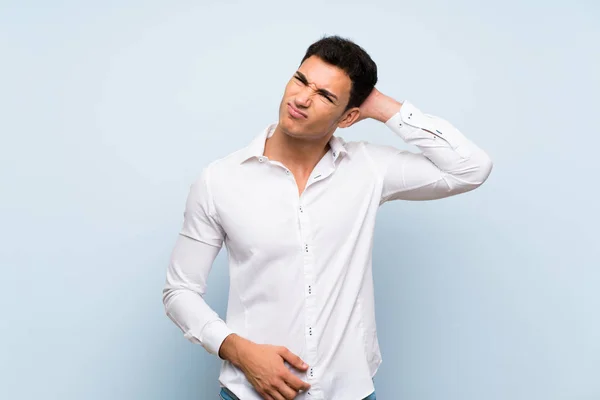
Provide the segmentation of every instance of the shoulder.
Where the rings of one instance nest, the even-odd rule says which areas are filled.
[[[402,150],[390,145],[386,145],[374,143],[365,140],[353,141],[346,141],[342,139],[344,147],[350,156],[361,156],[369,158],[378,158],[392,156],[402,152]]]
[[[204,187],[206,191],[211,191],[215,183],[220,181],[222,177],[231,176],[237,167],[240,166],[243,160],[244,148],[241,148],[222,157],[213,160],[206,164],[197,167],[196,171],[194,172],[195,176],[192,182],[192,187]]]
[[[354,164],[360,164],[371,170],[377,175],[384,174],[391,162],[398,159],[402,159],[406,151],[390,145],[379,144],[363,140],[358,141],[352,141],[344,142],[344,146],[349,156],[349,161]]]

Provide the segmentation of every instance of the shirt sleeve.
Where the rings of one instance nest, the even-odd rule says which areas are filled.
[[[167,316],[182,330],[184,337],[193,343],[199,343],[210,353],[218,356],[220,346],[227,336],[233,332],[219,316],[216,312],[209,307],[203,297],[206,292],[208,277],[214,261],[220,250],[224,239],[224,233],[215,215],[209,188],[207,171],[205,170],[200,179],[192,185],[186,204],[183,227],[177,240],[171,256],[162,293],[163,302]]]
[[[454,126],[442,118],[423,113],[408,101],[404,101],[399,112],[392,116],[385,124],[407,143],[417,146],[421,152],[417,153],[398,149],[392,146],[368,144],[368,150],[380,173],[383,181],[380,204],[391,200],[429,200],[442,198],[473,190],[484,182],[491,172],[493,164],[489,156],[481,149],[468,139]]]
[[[210,176],[209,169],[205,168],[202,172],[201,176],[193,183],[190,189],[186,203],[183,226],[180,233],[194,240],[218,247],[222,246],[225,234],[218,220],[210,186]]]

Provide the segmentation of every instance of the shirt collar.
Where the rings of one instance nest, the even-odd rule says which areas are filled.
[[[268,126],[246,147],[242,151],[242,157],[239,163],[243,163],[253,158],[259,158],[264,155],[264,151],[266,139],[272,136],[278,123],[273,123]],[[345,146],[345,141],[340,137],[333,135],[330,140],[329,143],[334,161],[342,155],[342,154],[347,155],[349,154]]]

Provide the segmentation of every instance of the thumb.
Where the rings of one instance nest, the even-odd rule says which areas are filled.
[[[288,349],[284,347],[282,347],[279,352],[279,355],[286,361],[291,365],[300,370],[305,370],[309,367],[308,366],[301,358],[293,353]]]

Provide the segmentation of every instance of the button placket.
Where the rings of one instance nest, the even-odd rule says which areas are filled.
[[[311,241],[309,213],[303,200],[305,196],[304,194],[299,198],[298,210],[299,226],[303,258],[305,293],[305,335],[307,352],[305,357],[306,361],[309,365],[314,365],[317,359],[317,333],[314,325],[316,321],[317,309],[315,300],[314,281],[314,274],[313,245]],[[314,366],[312,372],[307,375],[311,382],[311,393],[319,398],[319,384],[314,372]]]

